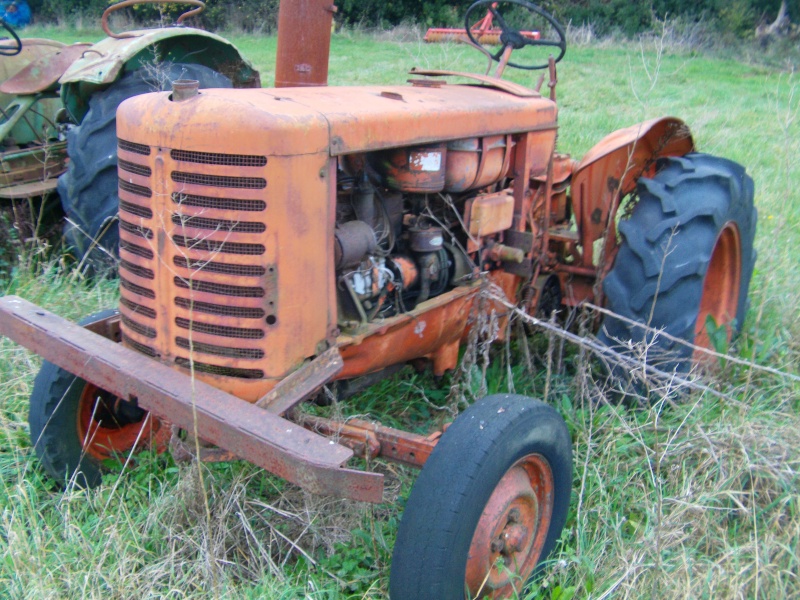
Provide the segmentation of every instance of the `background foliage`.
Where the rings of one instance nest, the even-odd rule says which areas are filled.
[[[564,22],[576,25],[591,25],[600,36],[617,31],[630,35],[649,30],[657,22],[669,18],[709,22],[718,32],[741,37],[751,37],[760,21],[773,21],[779,10],[780,0],[653,0],[638,2],[627,0],[541,0],[540,4]],[[337,22],[366,27],[389,27],[404,22],[412,22],[427,26],[459,25],[470,3],[443,0],[339,0]],[[276,25],[279,0],[207,0],[207,10],[201,17],[203,26],[212,29],[237,29],[245,31],[273,31]],[[98,18],[110,0],[28,0],[38,23],[70,22],[77,18]],[[128,12],[136,21],[171,20],[186,9],[185,5],[174,4],[162,6],[142,6]],[[789,15],[796,21],[800,18],[800,0],[789,0]]]

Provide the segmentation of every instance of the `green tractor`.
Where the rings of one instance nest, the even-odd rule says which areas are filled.
[[[164,0],[127,0],[109,7],[102,16],[102,28],[108,37],[95,44],[79,43],[68,45],[48,39],[21,39],[10,25],[0,20],[0,170],[0,209],[7,219],[0,240],[39,238],[61,227],[61,217],[65,217],[63,231],[66,246],[82,270],[100,273],[115,267],[119,241],[118,224],[116,109],[123,100],[144,93],[170,89],[173,81],[181,79],[198,80],[201,88],[260,87],[260,75],[230,41],[205,31],[182,26],[185,20],[200,13],[205,5],[198,0],[184,0],[195,8],[181,15],[173,27],[114,33],[108,24],[111,13],[143,3],[164,3]]]

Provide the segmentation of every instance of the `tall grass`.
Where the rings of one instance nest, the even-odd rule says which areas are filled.
[[[701,151],[722,155],[746,165],[756,184],[760,223],[756,243],[759,256],[751,290],[751,309],[736,351],[746,360],[778,369],[784,375],[727,363],[703,381],[717,393],[699,392],[637,408],[609,402],[609,384],[584,351],[549,333],[494,349],[491,364],[482,365],[479,357],[458,377],[473,383],[451,395],[449,386],[459,381],[404,373],[344,403],[336,410],[423,431],[442,422],[464,394],[509,390],[544,397],[563,413],[574,439],[575,481],[569,520],[562,541],[525,598],[612,597],[797,597],[800,586],[800,427],[798,385],[800,274],[795,267],[800,219],[800,140],[798,80],[790,72],[697,53],[661,34],[638,43],[597,44],[591,39],[572,47],[559,67],[559,149],[579,157],[608,132],[666,113],[686,119]],[[26,404],[40,359],[2,339],[0,414],[0,598],[385,598],[392,542],[414,472],[388,464],[370,465],[387,475],[388,503],[375,507],[314,498],[248,464],[200,465],[175,464],[169,456],[139,456],[129,469],[114,468],[98,490],[59,489],[43,475],[27,439]],[[331,84],[403,84],[406,67],[427,66],[482,72],[486,62],[464,46],[427,45],[409,34],[378,39],[348,30],[333,37]],[[115,304],[117,293],[113,282],[89,283],[53,264],[22,261],[3,291],[21,295],[73,320]],[[262,72],[262,81],[271,82],[276,40],[236,35],[234,41]],[[536,75],[508,71],[509,79],[532,86]],[[62,39],[85,37],[63,29]]]

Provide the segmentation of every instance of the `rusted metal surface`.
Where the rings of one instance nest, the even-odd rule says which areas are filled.
[[[340,496],[370,502],[380,502],[382,498],[382,475],[340,468],[352,455],[352,451],[308,431],[273,414],[242,401],[198,380],[193,380],[149,358],[86,330],[15,296],[0,298],[0,333],[38,353],[45,359],[122,398],[137,401],[140,406],[182,428],[197,432],[200,437],[313,492]]]
[[[500,79],[492,76],[446,70],[422,69],[414,68],[408,72],[413,75],[419,75],[433,77],[443,77],[448,76],[461,77],[477,81],[489,87],[504,91],[519,97],[542,97],[539,93],[522,85]]]
[[[572,200],[575,220],[581,237],[582,255],[582,267],[591,267],[594,263],[593,243],[605,236],[609,245],[615,244],[615,235],[607,234],[607,230],[614,225],[614,216],[620,200],[634,189],[639,178],[654,168],[656,159],[663,156],[679,156],[690,152],[694,146],[690,132],[684,123],[678,119],[667,117],[648,121],[610,134],[590,150],[575,167],[572,178]],[[606,248],[604,255],[608,256],[612,248]],[[612,261],[607,261],[609,268]]]
[[[55,51],[31,62],[11,77],[0,84],[0,93],[15,95],[28,95],[55,89],[60,78],[73,62],[79,58],[91,44],[85,43],[78,43],[58,48],[53,48]]]
[[[552,518],[554,485],[553,476],[548,462],[540,455],[532,454],[520,459],[499,481],[480,518],[469,549],[466,570],[466,586],[472,598],[507,598],[516,595],[534,570],[542,553]]]
[[[442,432],[437,432],[429,436],[423,436],[357,419],[350,419],[345,422],[332,420],[305,414],[299,414],[295,418],[298,423],[311,430],[338,440],[338,443],[353,449],[356,455],[367,459],[380,458],[420,468],[425,464]]]
[[[322,86],[327,85],[331,32],[333,16],[337,9],[332,0],[282,0],[279,7],[278,24],[278,41],[275,76],[275,88],[289,87]]]
[[[118,34],[112,31],[109,26],[108,20],[111,14],[119,10],[131,7],[140,4],[185,4],[197,7],[180,15],[176,22],[180,26],[186,19],[199,14],[205,9],[205,3],[199,0],[124,0],[108,7],[104,12],[101,19],[101,26],[105,34],[111,38],[118,39],[124,39],[141,35],[136,33],[127,32]]]
[[[332,380],[342,369],[344,365],[339,349],[334,347],[324,352],[283,379],[269,392],[256,402],[256,406],[278,415],[283,415],[296,405],[312,396],[324,385]]]

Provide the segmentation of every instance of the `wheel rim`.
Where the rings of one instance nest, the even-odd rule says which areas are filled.
[[[79,438],[87,455],[99,461],[122,455],[149,445],[154,447],[160,452],[166,448],[166,428],[162,427],[159,420],[151,416],[145,411],[88,382],[84,387],[79,402],[77,427]]]
[[[707,317],[711,316],[717,324],[725,326],[728,342],[732,334],[731,322],[737,317],[742,266],[741,261],[741,243],[738,229],[734,223],[726,223],[716,241],[704,280],[699,312],[695,327],[695,345],[712,350],[714,349],[706,327]],[[706,355],[701,352],[695,351],[695,361]]]
[[[546,460],[538,454],[531,454],[517,461],[498,482],[480,518],[469,549],[466,572],[466,585],[471,597],[506,598],[519,591],[534,569],[543,550],[552,517],[554,484],[552,472]]]

